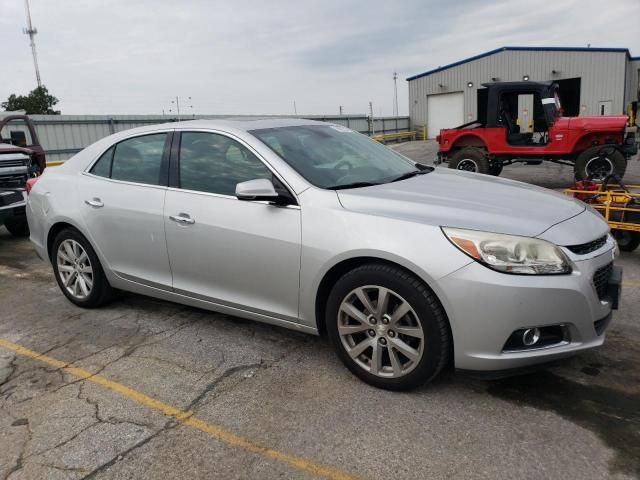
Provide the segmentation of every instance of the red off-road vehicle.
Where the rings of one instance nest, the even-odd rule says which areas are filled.
[[[482,84],[487,88],[486,103],[486,117],[452,129],[442,129],[437,139],[439,146],[438,161],[448,163],[450,168],[499,175],[504,165],[520,162],[538,164],[547,161],[574,166],[576,179],[602,179],[611,174],[624,175],[628,159],[637,153],[638,147],[634,132],[627,132],[628,116],[622,115],[563,117],[558,91],[558,85],[552,82],[501,82]],[[529,119],[522,126],[517,112],[526,112]]]

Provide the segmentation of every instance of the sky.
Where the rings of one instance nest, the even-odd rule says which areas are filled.
[[[503,46],[621,47],[630,49],[632,55],[640,56],[640,0],[552,0],[532,2],[528,0],[319,0],[235,0],[30,0],[33,24],[38,30],[36,42],[42,82],[60,101],[56,108],[67,114],[160,114],[176,108],[170,101],[179,96],[182,114],[337,114],[341,105],[345,114],[365,114],[371,101],[375,116],[393,114],[393,72],[398,71],[398,99],[400,116],[409,113],[406,77]],[[0,45],[2,72],[0,83],[0,100],[4,101],[11,93],[25,94],[37,86],[28,38],[22,31],[26,24],[24,0],[0,0]]]

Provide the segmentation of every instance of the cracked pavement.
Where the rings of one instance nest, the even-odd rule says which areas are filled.
[[[13,239],[0,227],[0,337],[101,376],[198,416],[204,421],[283,452],[367,478],[622,478],[640,477],[640,351],[640,251],[620,256],[627,281],[636,283],[623,289],[621,309],[616,313],[604,347],[563,362],[548,370],[523,377],[488,382],[449,373],[433,385],[406,394],[373,389],[354,378],[337,360],[325,339],[131,294],[120,294],[109,306],[95,310],[82,310],[69,303],[57,289],[49,266],[36,258],[28,241]],[[116,392],[0,347],[0,479],[223,478],[313,478],[309,472],[221,441]],[[631,176],[640,173],[635,162],[630,169]]]

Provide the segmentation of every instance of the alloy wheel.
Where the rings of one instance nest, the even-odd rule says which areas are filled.
[[[460,170],[468,171],[473,172],[477,172],[478,170],[478,166],[474,160],[470,159],[466,158],[468,159],[463,159],[458,162],[457,169]]]
[[[588,160],[585,167],[587,178],[591,178],[595,180],[603,180],[610,174],[614,173],[614,167],[612,161],[606,156],[597,156]]]
[[[416,313],[408,302],[392,290],[379,286],[371,285],[357,288],[348,294],[341,303],[338,313],[338,331],[343,347],[356,364],[366,371],[379,377],[392,378],[402,377],[410,372],[419,364],[424,352],[424,332]]]
[[[64,287],[70,295],[77,299],[82,300],[86,299],[91,293],[93,287],[94,279],[93,271],[90,260],[85,250],[80,243],[72,239],[66,239],[60,243],[57,252],[57,266],[58,274]]]

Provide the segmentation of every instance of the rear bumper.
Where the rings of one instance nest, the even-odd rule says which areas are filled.
[[[610,321],[614,299],[599,299],[593,280],[596,270],[613,262],[613,245],[607,245],[599,256],[580,261],[574,260],[574,272],[568,275],[540,276],[509,275],[493,271],[475,262],[439,280],[440,286],[446,295],[445,306],[450,319],[454,341],[454,356],[456,369],[491,372],[521,368],[554,361],[603,344],[606,328]],[[560,326],[567,331],[567,337],[562,341],[552,345],[516,351],[505,348],[507,340],[517,329]]]

